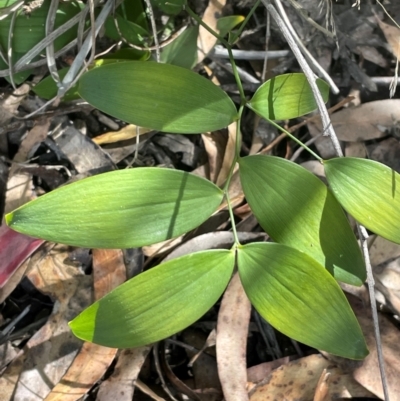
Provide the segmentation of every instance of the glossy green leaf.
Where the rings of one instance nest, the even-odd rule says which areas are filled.
[[[57,85],[52,77],[49,75],[38,83],[38,84],[31,89],[40,97],[44,99],[51,99],[57,95],[58,89]],[[80,99],[77,89],[78,89],[78,85],[76,84],[70,88],[62,98],[63,101],[69,101],[77,99]],[[61,80],[65,77],[69,70],[69,66],[58,71],[58,74]]]
[[[109,53],[103,56],[101,60],[138,60],[145,61],[149,59],[152,53],[148,50],[140,50],[132,48],[122,48],[113,53]],[[96,66],[100,60],[99,59],[95,62]]]
[[[315,110],[317,106],[310,87],[304,74],[300,73],[292,73],[277,76],[269,80],[260,86],[252,98],[246,105],[260,116],[268,120],[283,120],[300,117]],[[329,84],[318,78],[316,82],[325,102],[328,100],[329,92]]]
[[[121,15],[116,15],[114,20],[114,17],[110,17],[106,20],[105,27],[105,34],[110,38],[117,41],[121,40],[121,36],[129,43],[137,45],[145,45],[144,38],[149,35],[145,29],[139,25],[125,19]],[[116,23],[118,24],[119,32],[117,28]]]
[[[238,25],[245,20],[245,17],[240,15],[230,15],[232,16],[227,16],[219,18],[217,21],[217,28],[219,32],[220,36],[224,37],[226,35],[233,29]]]
[[[45,0],[43,4],[38,8],[34,9],[30,15],[25,15],[21,8],[15,21],[12,44],[13,48],[13,52],[24,54],[45,38],[45,24],[50,4],[50,0]],[[57,12],[54,26],[57,28],[81,11],[79,4],[73,1],[60,3]],[[54,46],[56,51],[60,49],[77,36],[77,27],[73,27],[57,38],[54,42]],[[0,21],[0,44],[3,49],[8,49],[8,36],[12,15]]]
[[[149,28],[148,25],[146,13],[144,7],[144,2],[140,1],[125,0],[117,10],[124,18],[140,26],[145,30],[148,31]]]
[[[102,59],[98,59],[88,68],[91,69],[105,65],[130,60],[147,60],[150,55],[150,53],[146,51],[141,51],[134,49],[121,49],[115,53],[108,55]],[[58,91],[57,85],[52,77],[49,75],[42,80],[35,86],[32,89],[38,96],[47,99],[51,99],[57,95]],[[80,96],[78,92],[78,84],[74,84],[65,94],[62,99],[64,101],[70,101],[80,99]],[[68,72],[70,67],[66,67],[58,71],[60,79],[63,79]]]
[[[257,155],[241,158],[239,162],[241,183],[247,200],[255,216],[263,228],[271,237],[275,241],[290,246],[308,254],[325,267],[337,280],[356,285],[361,285],[365,280],[366,276],[363,258],[354,234],[340,205],[332,194],[322,182],[310,172],[294,163],[278,157]]]
[[[368,353],[366,345],[362,332],[354,315],[340,287],[328,272],[319,264],[307,255],[287,246],[274,243],[252,243],[238,249],[238,267],[241,280],[246,293],[252,303],[257,310],[270,324],[283,333],[296,340],[318,349],[324,350],[333,354],[352,359],[363,359]]]
[[[5,8],[11,7],[12,5],[18,1],[20,0],[0,0],[0,9]]]
[[[176,65],[181,67],[191,69],[197,62],[197,42],[199,27],[197,26],[193,26],[188,28],[180,35],[173,41],[162,49],[161,56],[161,62]]]
[[[151,0],[152,4],[163,12],[170,15],[175,15],[182,11],[185,3],[185,0]]]
[[[326,176],[333,193],[338,200],[347,212],[351,214],[355,219],[370,230],[383,237],[393,242],[400,243],[400,175],[392,169],[380,163],[370,160],[345,157],[347,158],[335,158],[324,162]]]
[[[30,69],[15,73],[13,75],[13,79],[14,83],[18,85],[22,83],[32,74],[33,70],[34,69]],[[12,55],[12,61],[13,65],[25,54],[23,53],[18,53],[14,52]],[[0,56],[0,69],[8,69],[8,65]],[[5,77],[5,79],[9,82],[11,82],[9,76]],[[31,61],[35,61],[38,59],[36,58]]]
[[[151,62],[132,62],[108,65],[89,71],[80,78],[79,91],[80,95],[93,106],[108,114],[132,124],[166,132],[177,133],[198,133],[217,130],[227,126],[237,118],[237,109],[226,93],[205,78],[189,70],[176,66]]]
[[[12,229],[31,236],[66,244],[90,248],[133,248],[158,242],[178,236],[196,227],[207,219],[218,208],[224,193],[211,182],[194,175],[181,171],[159,168],[136,168],[105,173],[76,182],[53,191],[21,207],[6,216],[7,223]]]
[[[226,287],[231,277],[235,261],[235,255],[233,251],[223,250],[213,250],[191,254],[169,261],[143,273],[120,286],[85,310],[69,324],[75,335],[81,339],[109,347],[122,348],[128,348],[137,347],[161,340],[184,329],[204,315],[216,302]]]

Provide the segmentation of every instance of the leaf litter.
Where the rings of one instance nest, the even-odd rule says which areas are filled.
[[[79,341],[70,333],[67,323],[86,306],[125,280],[125,267],[122,251],[87,251],[93,262],[75,257],[73,249],[27,238],[19,235],[14,238],[2,226],[1,245],[1,271],[5,276],[1,305],[0,328],[2,332],[0,384],[4,400],[79,400],[85,393],[98,400],[169,399],[156,378],[159,374],[175,398],[184,393],[182,383],[189,388],[193,399],[222,400],[221,384],[227,401],[241,395],[243,400],[332,400],[338,397],[369,399],[374,396],[382,398],[369,313],[353,298],[352,304],[366,336],[371,353],[364,362],[350,363],[292,343],[278,333],[271,337],[285,356],[280,359],[268,352],[265,340],[270,330],[250,316],[247,302],[237,303],[241,290],[232,284],[222,301],[197,323],[165,343],[165,351],[173,376],[165,368],[156,372],[152,365],[156,360],[151,346],[119,352]],[[221,186],[225,182],[233,151],[234,124],[222,135],[216,132],[204,133],[179,144],[166,139],[153,141],[154,133],[140,132],[138,145],[135,127],[112,120],[113,132],[101,122],[99,116],[82,107],[51,109],[44,119],[15,119],[37,109],[25,83],[12,92],[4,80],[0,108],[0,155],[10,167],[4,179],[8,187],[2,193],[7,211],[66,182],[104,171],[133,166],[166,166],[193,170]],[[373,14],[367,5],[359,11],[334,2],[333,11],[340,24],[338,32],[339,47],[310,25],[301,14],[288,7],[287,11],[302,40],[310,44],[310,50],[345,92],[357,89],[361,94],[361,104],[356,107],[347,107],[332,114],[332,123],[349,156],[366,157],[383,162],[399,172],[399,95],[388,100],[388,89],[379,82],[394,75],[395,59],[398,55],[398,30],[377,7]],[[387,315],[381,314],[384,351],[392,400],[400,399],[397,381],[399,361],[397,342],[400,307],[399,248],[377,237],[370,247],[378,300]],[[232,236],[223,232],[229,228],[226,215],[221,211],[196,231],[164,246],[158,246],[146,251],[146,269],[170,253],[168,258],[203,249],[231,246]],[[198,62],[202,61],[215,82],[225,84],[234,82],[225,61],[205,57],[217,42],[200,28]],[[234,179],[230,191],[239,225],[248,229],[240,235],[241,240],[265,240],[257,224],[248,220],[248,209],[238,180]],[[205,22],[216,29],[219,15],[246,14],[249,10],[247,3],[201,1],[198,6]],[[260,8],[238,42],[238,47],[248,52],[265,49],[264,10]],[[31,312],[30,320],[17,321],[23,313],[19,297],[33,298],[26,290],[31,285],[48,297],[47,316]],[[258,124],[250,114],[241,128],[244,141],[242,152],[259,151],[268,144],[251,129]],[[297,71],[292,59],[288,57],[269,62],[272,74]],[[317,136],[323,134],[321,122],[312,118],[297,135]],[[295,148],[292,142],[284,140],[271,149],[274,155],[290,155]],[[262,62],[253,62],[239,66],[258,80],[262,77]],[[286,49],[278,32],[273,26],[270,48]],[[323,26],[324,13],[311,13],[314,2],[298,1]],[[214,346],[206,347],[207,335],[217,326],[217,358]],[[319,176],[322,171],[303,155],[298,159]],[[400,14],[397,4],[389,4],[386,9],[397,19]],[[324,150],[319,139],[315,145],[324,157],[329,157],[329,144]],[[11,333],[4,330],[8,323],[15,327]],[[199,358],[190,367],[190,359],[196,354]]]

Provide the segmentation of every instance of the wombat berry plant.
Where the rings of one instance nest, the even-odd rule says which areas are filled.
[[[229,282],[236,264],[246,294],[259,313],[278,330],[295,339],[316,348],[347,358],[362,359],[368,352],[360,327],[337,281],[361,286],[365,280],[364,262],[355,236],[346,218],[344,210],[372,231],[400,244],[400,177],[393,170],[376,162],[354,158],[322,159],[289,133],[284,131],[324,165],[329,188],[311,173],[294,163],[278,157],[259,155],[241,157],[239,153],[241,137],[240,130],[242,113],[246,107],[272,123],[301,116],[314,110],[316,105],[305,75],[297,73],[280,75],[262,84],[250,100],[246,99],[233,57],[230,58],[241,98],[238,109],[225,92],[205,78],[183,67],[149,61],[130,61],[106,63],[88,71],[79,79],[77,91],[84,100],[105,113],[132,124],[169,133],[194,134],[218,130],[236,123],[236,152],[226,184],[222,189],[207,180],[186,172],[162,168],[136,168],[105,173],[62,187],[25,205],[6,216],[7,224],[16,231],[48,240],[88,248],[130,248],[148,245],[179,236],[197,227],[215,212],[223,200],[227,202],[235,240],[232,248],[198,252],[174,259],[146,271],[123,284],[85,310],[70,323],[71,329],[79,338],[109,347],[124,348],[141,346],[166,338],[195,322],[218,300]],[[274,242],[258,242],[242,245],[238,239],[228,189],[236,164],[246,199],[257,220]],[[330,88],[323,80],[316,81],[326,102]],[[214,33],[230,52],[235,35],[228,41]],[[198,21],[190,9],[185,9]]]

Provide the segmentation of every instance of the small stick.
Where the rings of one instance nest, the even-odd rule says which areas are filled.
[[[343,153],[338,139],[335,133],[332,125],[324,102],[317,86],[314,75],[311,69],[304,58],[291,35],[284,22],[275,8],[268,0],[261,0],[271,14],[283,34],[296,57],[302,69],[308,80],[319,109],[324,128],[331,140],[339,157],[343,157]],[[357,227],[361,244],[361,248],[366,266],[368,286],[370,296],[372,315],[374,324],[376,344],[381,378],[385,401],[389,401],[387,379],[385,369],[379,325],[378,316],[376,306],[372,268],[369,257],[367,242],[368,235],[366,229],[357,222]]]

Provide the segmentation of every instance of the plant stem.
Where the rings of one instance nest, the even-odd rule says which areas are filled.
[[[306,145],[288,131],[273,121],[267,119],[268,122],[279,130],[286,134],[288,136],[300,146],[303,148],[315,157],[318,161],[322,163],[323,161],[323,159],[319,156]]]
[[[343,153],[338,139],[334,130],[327,110],[324,102],[316,84],[313,72],[307,63],[291,34],[281,17],[275,8],[270,2],[270,0],[261,0],[277,24],[292,50],[309,82],[319,109],[324,128],[324,130],[330,138],[338,157],[343,157]],[[368,287],[375,333],[375,337],[378,361],[380,371],[384,397],[385,401],[389,401],[389,397],[388,384],[385,369],[385,364],[383,355],[378,316],[375,299],[373,274],[369,256],[368,248],[366,240],[368,236],[366,229],[357,222],[357,227],[361,244],[361,248],[366,266]]]
[[[233,35],[229,42],[231,45],[235,43],[238,38],[241,34],[243,30],[247,24],[249,20],[254,13],[256,9],[259,5],[261,2],[261,0],[257,0],[253,6],[250,11],[247,15],[245,19],[240,26],[239,30]]]
[[[322,96],[316,84],[316,79],[314,74],[301,52],[290,32],[275,7],[271,4],[269,0],[261,0],[275,21],[290,47],[307,79],[309,83],[321,115],[321,119],[323,124],[323,133],[330,137],[333,145],[338,156],[344,156],[338,139],[334,131]]]
[[[237,85],[240,93],[241,100],[241,104],[245,104],[245,97],[242,83],[239,76],[233,55],[232,50],[230,43],[221,36],[201,20],[201,18],[185,3],[185,9],[188,13],[197,23],[203,27],[216,38],[226,47],[232,67],[233,72],[235,79]]]

